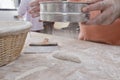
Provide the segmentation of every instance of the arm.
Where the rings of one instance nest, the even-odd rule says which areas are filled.
[[[29,4],[28,0],[21,0],[20,7],[19,5],[18,12],[19,16],[22,16],[20,17],[24,16],[28,9],[28,4]]]

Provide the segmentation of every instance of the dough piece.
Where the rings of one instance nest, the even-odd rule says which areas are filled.
[[[54,25],[55,30],[56,29],[60,29],[68,27],[70,23],[68,22],[55,22]]]
[[[56,53],[52,55],[54,58],[62,60],[69,61],[77,63],[81,63],[80,58],[74,53]]]
[[[49,39],[48,38],[44,38],[43,42],[41,43],[46,44],[50,43],[49,42]]]

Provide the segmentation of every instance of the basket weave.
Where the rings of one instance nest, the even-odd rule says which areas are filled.
[[[14,31],[10,31],[12,32],[8,31],[4,32],[5,33],[0,33],[1,34],[3,35],[0,35],[0,66],[1,66],[5,65],[19,57],[19,56],[24,45],[27,34],[30,28],[30,24],[28,25],[28,24],[23,27],[28,26],[26,28]],[[22,27],[24,25],[23,23]],[[19,23],[18,21],[17,23]],[[17,28],[17,25],[16,26]]]

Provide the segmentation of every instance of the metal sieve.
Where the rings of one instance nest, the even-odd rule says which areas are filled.
[[[56,1],[49,1],[45,2],[40,2],[40,20],[44,21],[57,22],[84,22],[88,20],[89,14],[87,13],[83,13],[81,10],[82,8],[88,5],[87,3],[75,2],[60,1],[56,2],[58,1],[54,2]]]

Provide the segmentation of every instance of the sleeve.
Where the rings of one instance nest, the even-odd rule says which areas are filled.
[[[21,2],[18,9],[18,15],[20,16],[24,16],[28,9],[29,4],[29,0],[21,0]]]

